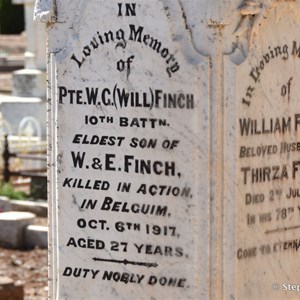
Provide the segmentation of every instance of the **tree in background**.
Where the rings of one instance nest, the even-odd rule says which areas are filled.
[[[24,29],[24,9],[23,5],[16,5],[12,4],[12,0],[0,0],[0,34],[17,34],[21,33]]]

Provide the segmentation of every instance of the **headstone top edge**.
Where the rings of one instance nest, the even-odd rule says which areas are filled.
[[[249,51],[254,47],[255,43],[261,29],[261,25],[265,22],[269,14],[281,4],[288,5],[292,10],[294,7],[293,5],[298,1],[294,0],[282,0],[278,1],[260,0],[243,0],[242,4],[236,9],[240,19],[236,28],[232,34],[237,38],[238,43],[241,43],[242,36],[246,37],[247,41],[246,43],[247,49],[245,49],[246,57]]]
[[[35,22],[44,23],[55,23],[57,19],[57,17],[56,0],[36,0],[34,10],[34,20]]]

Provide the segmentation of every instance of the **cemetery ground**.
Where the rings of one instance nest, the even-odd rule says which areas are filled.
[[[48,256],[47,249],[41,249],[37,247],[30,250],[23,250],[19,249],[15,250],[0,247],[0,277],[10,277],[17,285],[19,284],[24,286],[24,300],[40,300],[47,299],[48,289],[48,276],[47,271],[48,267],[47,260]],[[1,94],[5,95],[11,93],[12,83],[12,76],[11,72],[14,67],[22,67],[23,54],[25,49],[25,37],[22,35],[8,35],[6,36],[0,35],[0,101],[1,99]],[[47,219],[39,217],[34,220],[34,224],[46,226],[47,224]]]
[[[15,284],[20,284],[24,286],[24,300],[40,300],[47,299],[48,289],[48,280],[47,253],[47,249],[41,249],[37,248],[30,250],[14,250],[2,248],[0,246],[0,277],[9,277],[14,280]],[[37,220],[37,224],[45,224],[46,220],[41,219]]]
[[[0,282],[2,277],[7,277],[13,280],[14,284],[23,286],[24,292],[24,300],[40,300],[47,299],[48,289],[48,266],[47,262],[48,256],[48,251],[44,246],[42,250],[38,245],[27,250],[25,246],[18,249],[11,249],[0,246]],[[43,226],[47,227],[47,217],[35,217],[31,225]],[[21,205],[28,201],[16,200],[7,200],[11,203],[18,203],[15,205]],[[36,205],[38,205],[38,203],[31,201]],[[2,299],[0,294],[0,300],[5,300],[7,299]],[[19,191],[17,187],[15,191]],[[0,213],[0,220],[1,218],[1,211]],[[24,208],[19,210],[25,210]]]
[[[11,249],[0,246],[0,283],[2,278],[7,277],[13,280],[14,284],[23,286],[24,294],[23,300],[40,300],[47,299],[48,291],[48,266],[47,262],[48,256],[48,250],[43,247],[42,249],[38,246],[32,247],[26,250],[26,246],[15,249]],[[42,226],[47,227],[47,218],[45,217],[35,217],[32,223],[32,225]],[[30,201],[16,200],[7,200],[11,203],[16,203],[17,206]],[[37,206],[39,203],[31,201]],[[7,300],[2,298],[0,293],[0,300]],[[22,187],[22,191],[24,191],[24,187]],[[14,189],[18,192],[18,188]],[[0,213],[0,220],[1,218],[1,211]],[[12,210],[16,210],[13,207]],[[21,208],[20,210],[26,210]],[[0,230],[2,229],[0,225]]]

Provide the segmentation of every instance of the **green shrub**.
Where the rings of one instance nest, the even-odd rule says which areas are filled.
[[[28,198],[28,195],[25,193],[21,191],[16,190],[13,186],[12,184],[8,183],[0,182],[0,196],[5,196],[11,199],[20,200]]]
[[[18,5],[12,4],[12,0],[0,0],[0,34],[17,34],[21,33],[24,29],[24,6],[22,5]]]

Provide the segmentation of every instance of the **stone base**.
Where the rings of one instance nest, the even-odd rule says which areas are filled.
[[[13,96],[26,97],[37,97],[45,99],[46,97],[46,73],[39,70],[31,69],[24,69],[13,72],[13,93],[12,91]]]
[[[24,298],[24,287],[21,285],[15,285],[13,280],[11,278],[5,277],[0,277],[0,299],[11,300],[23,300]]]
[[[37,247],[43,249],[47,249],[48,245],[48,230],[46,226],[29,225],[28,227],[27,225],[25,232],[26,248],[30,249],[33,248]]]
[[[0,214],[0,246],[7,248],[19,249],[24,248],[25,244],[24,236],[26,226],[31,225],[36,217],[34,214],[27,212],[5,212]]]

